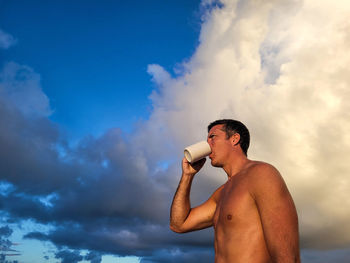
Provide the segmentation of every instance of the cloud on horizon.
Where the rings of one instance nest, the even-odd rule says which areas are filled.
[[[348,20],[350,4],[339,0],[336,5],[330,0],[322,1],[273,0],[269,1],[222,1],[220,5],[212,1],[202,1],[203,21],[198,48],[191,58],[182,64],[175,77],[159,65],[149,65],[148,71],[157,87],[150,96],[153,106],[150,119],[137,124],[134,134],[123,134],[119,128],[112,128],[100,137],[87,136],[72,148],[58,125],[49,119],[51,112],[49,100],[42,90],[39,75],[29,67],[12,62],[5,64],[0,72],[0,120],[4,125],[0,125],[0,179],[1,183],[0,203],[2,218],[17,223],[30,219],[39,224],[50,225],[50,230],[27,232],[26,238],[49,241],[57,246],[56,258],[73,262],[82,259],[79,250],[86,249],[92,251],[88,260],[98,263],[102,254],[133,255],[141,257],[141,263],[160,262],[192,262],[200,257],[202,262],[213,262],[212,229],[179,236],[168,229],[169,206],[178,183],[183,146],[205,138],[207,123],[219,118],[236,118],[247,124],[252,136],[249,157],[270,162],[281,171],[293,195],[299,212],[302,248],[307,249],[303,255],[304,262],[319,262],[325,258],[330,261],[347,262],[349,258],[350,230],[350,203],[348,198],[350,165],[346,158],[350,152],[350,117],[349,100],[350,24]],[[223,172],[207,166],[195,180],[192,192],[193,204],[203,202],[225,179]]]

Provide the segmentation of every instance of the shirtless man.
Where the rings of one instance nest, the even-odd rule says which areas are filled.
[[[276,168],[266,163],[247,159],[247,153],[250,139],[248,130],[241,122],[233,120],[218,120],[208,125],[208,136],[207,140],[211,148],[212,152],[209,156],[212,166],[223,168],[228,177],[227,182],[216,190],[208,200],[199,206],[191,208],[190,201],[190,192],[192,181],[195,175],[203,166],[206,160],[205,158],[191,165],[184,157],[182,161],[182,176],[171,207],[170,227],[174,232],[183,233],[206,228],[213,226],[215,231],[215,263],[300,263],[298,227],[298,220],[296,210],[291,196],[283,179]]]

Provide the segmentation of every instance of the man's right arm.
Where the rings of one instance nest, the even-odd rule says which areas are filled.
[[[191,208],[190,201],[190,192],[193,179],[196,173],[201,169],[205,162],[205,159],[201,160],[196,163],[191,165],[184,157],[182,163],[183,171],[181,179],[173,200],[171,208],[170,219],[170,229],[175,232],[179,233],[183,233],[201,229],[206,228],[212,226],[213,222],[213,217],[216,209],[216,205],[218,198],[220,188],[204,203],[194,208]]]

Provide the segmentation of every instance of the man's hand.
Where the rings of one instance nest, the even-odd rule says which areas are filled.
[[[194,176],[203,166],[206,161],[206,158],[204,158],[194,163],[189,163],[185,157],[184,157],[182,161],[182,170],[184,175]]]

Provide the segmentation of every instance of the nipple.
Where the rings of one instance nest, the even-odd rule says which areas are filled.
[[[232,215],[230,214],[228,214],[227,217],[228,220],[231,220],[232,219]]]

